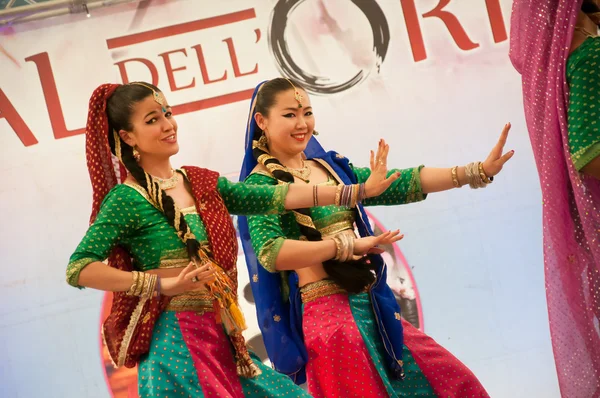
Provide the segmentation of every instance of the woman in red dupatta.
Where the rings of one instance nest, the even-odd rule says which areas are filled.
[[[86,134],[87,163],[93,188],[93,206],[89,230],[71,257],[67,271],[67,281],[75,287],[88,287],[115,292],[111,312],[103,326],[103,337],[115,366],[138,366],[139,396],[186,396],[271,397],[308,395],[287,377],[272,370],[249,355],[242,333],[246,326],[237,303],[237,241],[230,214],[280,213],[288,209],[307,207],[317,201],[322,205],[339,203],[336,187],[291,186],[284,184],[274,187],[253,187],[231,182],[214,171],[188,166],[174,171],[169,158],[178,152],[177,125],[166,99],[157,87],[147,83],[137,82],[125,85],[104,84],[96,89],[90,100]],[[380,145],[372,179],[362,186],[345,185],[347,193],[361,193],[361,199],[382,193],[397,177],[386,178],[386,147]],[[365,254],[377,244],[399,240],[398,231],[356,241],[355,255]]]

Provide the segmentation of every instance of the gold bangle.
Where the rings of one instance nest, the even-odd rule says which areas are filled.
[[[318,207],[318,185],[315,184],[313,187],[313,201],[314,207]]]
[[[332,239],[334,242],[336,246],[336,254],[334,258],[332,259],[336,260],[339,260],[341,255],[342,245],[342,243],[339,237],[338,236],[334,236]]]
[[[147,274],[143,272],[140,272],[140,277],[137,285],[133,295],[138,296],[139,296],[142,294],[144,286],[145,283],[147,278]]]
[[[141,297],[147,298],[151,297],[154,291],[156,283],[157,278],[157,274],[150,274],[148,278],[147,279],[147,283],[145,283],[143,290],[141,294]]]
[[[486,174],[483,168],[483,163],[481,162],[478,163],[478,168],[479,174],[481,178],[486,184],[490,184],[492,181]]]
[[[129,289],[126,293],[126,295],[131,296],[133,296],[137,287],[137,286],[139,279],[140,273],[137,271],[132,271],[132,283]]]
[[[455,188],[461,188],[462,186],[459,181],[458,176],[458,166],[454,166],[451,170],[451,175],[453,184]]]
[[[348,243],[348,253],[347,257],[345,261],[349,261],[353,260],[354,256],[354,245],[355,239],[351,237],[348,235],[346,235]]]
[[[352,208],[354,208],[358,206],[359,200],[360,184],[354,184],[353,187],[353,199]]]
[[[340,198],[342,190],[344,186],[343,184],[338,184],[336,188],[336,191],[334,203],[336,206],[340,206]]]

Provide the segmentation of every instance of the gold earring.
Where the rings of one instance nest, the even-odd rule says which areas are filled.
[[[261,146],[266,147],[268,143],[268,140],[266,134],[263,132],[261,136],[258,141]]]
[[[133,156],[136,161],[139,162],[141,157],[136,147],[133,147]]]
[[[319,132],[317,130],[313,130],[313,134],[314,136],[318,136],[319,134]]]

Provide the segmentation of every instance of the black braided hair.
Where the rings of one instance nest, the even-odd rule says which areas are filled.
[[[153,204],[164,213],[168,221],[176,230],[178,235],[184,242],[190,259],[198,259],[198,252],[201,245],[192,233],[182,213],[177,209],[173,200],[147,172],[139,165],[134,156],[133,148],[129,145],[119,136],[119,142],[121,150],[121,160],[138,184],[144,188]],[[108,99],[106,109],[109,126],[108,137],[112,153],[116,155],[116,144],[114,130],[117,134],[120,130],[133,131],[131,120],[135,104],[154,94],[148,87],[160,92],[158,88],[149,83],[141,82],[141,84],[132,83],[119,86]]]
[[[373,271],[375,267],[365,258],[346,262],[340,262],[332,259],[324,262],[324,268],[330,278],[349,293],[357,293],[362,291],[375,280]],[[263,84],[256,97],[255,110],[263,115],[268,116],[270,110],[275,103],[276,94],[290,90],[293,94],[292,84],[298,89],[302,89],[301,85],[295,81],[291,82],[283,78],[276,78]],[[275,178],[286,183],[294,183],[294,176],[286,170],[278,159],[271,156],[265,148],[255,147],[252,152],[256,160],[264,165]],[[322,234],[315,228],[311,218],[311,209],[295,209],[294,213],[302,234],[310,241],[322,241]],[[259,140],[263,132],[258,128],[255,133],[254,140]],[[307,217],[311,220],[307,223]]]

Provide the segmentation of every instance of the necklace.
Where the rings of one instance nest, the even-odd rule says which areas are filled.
[[[172,175],[170,178],[164,179],[159,178],[154,176],[152,176],[153,179],[159,183],[160,189],[164,190],[168,190],[176,187],[176,186],[178,182],[178,176],[176,172],[172,168]]]
[[[294,176],[300,179],[306,183],[309,183],[310,181],[309,179],[311,174],[311,170],[309,166],[306,165],[304,159],[301,159],[302,164],[302,168],[301,169],[297,169],[287,168],[288,171]]]

